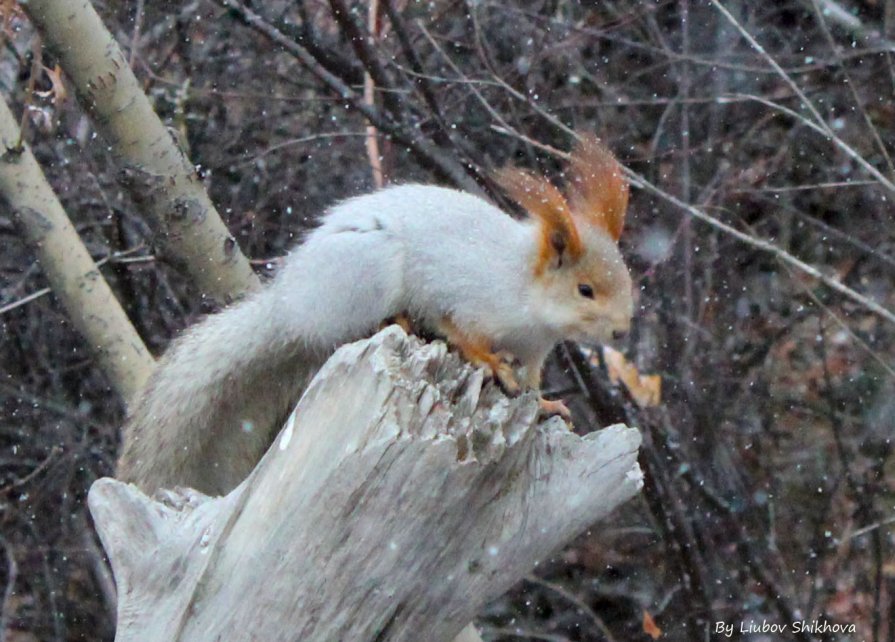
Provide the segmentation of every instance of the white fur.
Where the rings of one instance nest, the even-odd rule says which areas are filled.
[[[191,329],[171,347],[136,405],[125,431],[119,475],[147,489],[186,484],[208,493],[224,493],[241,481],[263,454],[311,375],[335,347],[371,333],[387,318],[404,312],[433,331],[444,316],[464,331],[489,338],[496,350],[508,350],[530,367],[539,368],[553,344],[563,337],[563,324],[576,313],[550,297],[532,276],[539,231],[533,222],[515,220],[481,199],[458,191],[433,186],[405,185],[341,202],[323,217],[321,225],[290,253],[280,274],[262,291]]]
[[[388,317],[405,311],[434,331],[442,317],[449,316],[458,327],[489,337],[499,349],[507,349],[523,360],[531,353],[550,349],[557,339],[553,332],[531,321],[539,316],[533,305],[532,265],[537,233],[533,223],[514,220],[499,209],[477,197],[451,189],[419,185],[403,185],[343,202],[326,215],[321,226],[290,256],[282,275],[274,285],[286,304],[281,308],[289,314],[306,306],[308,300],[328,301],[328,310],[319,321],[342,332],[328,338],[336,345],[350,339],[344,331],[346,315],[350,320],[349,335],[366,331]],[[309,287],[319,287],[321,291],[309,299]],[[316,266],[311,279],[307,278],[308,265]],[[333,292],[332,283],[339,284]]]

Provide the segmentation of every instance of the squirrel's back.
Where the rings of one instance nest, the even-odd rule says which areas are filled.
[[[498,254],[520,252],[523,226],[481,199],[452,189],[406,184],[338,203],[289,255],[273,282],[243,301],[189,329],[171,345],[133,407],[125,429],[118,476],[150,492],[161,487],[190,486],[206,493],[226,493],[250,472],[265,451],[311,377],[337,346],[373,333],[385,319],[406,312],[424,312],[428,315],[478,313],[476,307],[494,305],[493,296],[479,297],[482,283],[503,272],[510,288],[517,270],[501,264]]]
[[[532,339],[527,307],[531,278],[535,231],[533,222],[516,220],[495,206],[476,196],[449,188],[411,184],[392,187],[340,203],[326,214],[320,227],[309,236],[308,243],[356,230],[376,231],[389,237],[401,258],[402,298],[397,307],[431,329],[442,317],[449,316],[461,327],[477,330],[499,343],[504,336],[515,334],[525,337],[524,341],[505,348],[523,352]],[[285,267],[301,267],[299,260]],[[554,337],[543,339],[552,345]]]

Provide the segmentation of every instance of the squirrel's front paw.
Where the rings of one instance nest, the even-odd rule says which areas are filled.
[[[516,378],[512,364],[497,356],[488,366],[495,381],[507,396],[514,397],[518,396],[521,392],[521,387]]]
[[[462,356],[472,365],[484,368],[507,395],[513,397],[518,396],[522,389],[516,378],[513,366],[514,356],[506,351],[496,352],[492,349],[492,342],[483,336],[466,332],[459,329],[449,317],[445,317],[438,323],[438,331],[447,339],[448,343],[458,348]]]

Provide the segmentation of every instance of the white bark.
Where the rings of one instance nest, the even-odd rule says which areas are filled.
[[[186,270],[202,293],[220,302],[228,301],[258,287],[259,281],[211,201],[194,166],[177,144],[154,110],[121,50],[88,0],[30,0],[20,5],[38,29],[47,46],[56,53],[59,62],[75,89],[81,105],[91,116],[94,124],[121,165],[120,177],[156,232],[162,236],[166,253]]]
[[[73,324],[86,341],[115,390],[129,403],[144,384],[156,363],[85,246],[27,144],[16,150],[21,135],[17,121],[4,99],[0,98],[0,196],[12,212],[22,234],[37,256],[47,279]]]
[[[618,425],[578,438],[558,418],[539,423],[533,394],[510,400],[438,342],[424,346],[394,326],[370,339],[340,348],[312,382],[288,423],[250,477],[226,497],[212,499],[187,490],[169,494],[165,504],[149,499],[133,487],[107,478],[94,483],[88,501],[119,586],[118,640],[431,640],[452,640],[486,602],[496,597],[531,570],[535,564],[638,492],[643,482],[636,460],[640,437],[637,430]]]

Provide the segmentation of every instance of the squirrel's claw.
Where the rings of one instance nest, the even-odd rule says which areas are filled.
[[[540,396],[538,400],[542,416],[548,417],[556,415],[560,416],[571,429],[572,426],[572,419],[571,412],[566,404],[561,400],[548,400]]]

